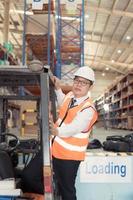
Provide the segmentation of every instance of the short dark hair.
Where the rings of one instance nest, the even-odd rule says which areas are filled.
[[[93,85],[94,82],[90,80],[89,79],[90,85]]]

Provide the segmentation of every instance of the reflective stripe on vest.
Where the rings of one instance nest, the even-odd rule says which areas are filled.
[[[59,137],[55,137],[55,140],[53,141],[55,141],[62,146],[67,149],[71,151],[76,151],[81,152],[86,150],[86,145],[82,146],[81,147],[76,145],[72,145],[66,142],[60,138]]]
[[[97,119],[97,113],[94,107],[92,102],[88,99],[79,105],[74,107],[68,110],[68,108],[69,105],[71,100],[71,97],[73,97],[73,93],[69,93],[65,98],[63,103],[60,109],[59,117],[56,123],[57,128],[60,124],[61,123],[61,126],[71,123],[72,121],[76,116],[78,112],[83,112],[81,111],[89,107],[91,107],[95,111],[93,117],[92,115],[92,120],[88,122],[88,127],[82,132],[76,134],[72,136],[67,138],[65,137],[60,137],[56,136],[54,140],[54,142],[52,146],[52,155],[57,158],[63,159],[78,160],[84,160],[86,148],[88,144],[88,139],[92,126],[95,122]],[[67,110],[69,111],[68,112],[66,117],[62,124],[61,122],[64,117]]]

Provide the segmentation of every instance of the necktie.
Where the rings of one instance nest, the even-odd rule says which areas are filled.
[[[71,103],[69,108],[70,108],[74,107],[75,102],[76,104],[76,99],[72,98]]]

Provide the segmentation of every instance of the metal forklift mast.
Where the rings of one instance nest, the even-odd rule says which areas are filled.
[[[45,200],[54,200],[53,181],[53,175],[51,158],[50,151],[50,141],[49,122],[49,115],[50,93],[50,89],[49,87],[51,83],[51,94],[52,98],[51,103],[53,107],[53,110],[55,110],[55,95],[53,86],[48,75],[48,71],[47,69],[47,73],[42,73],[40,77],[41,89],[41,114],[42,122],[46,122],[44,123],[42,123],[42,137],[43,161],[43,168],[44,182]],[[48,0],[48,39],[47,58],[47,63],[50,69],[51,59],[51,0]],[[55,119],[55,112],[57,111],[53,112]]]
[[[8,69],[7,67],[0,69],[0,83],[1,87],[14,88],[17,84],[18,89],[21,86],[25,87],[28,86],[34,87],[39,86],[40,88],[40,95],[37,96],[33,94],[25,92],[25,95],[22,95],[18,90],[18,93],[13,94],[13,93],[6,95],[0,94],[0,126],[1,132],[5,132],[6,128],[6,124],[4,116],[7,116],[4,114],[8,104],[4,104],[10,100],[33,100],[39,102],[40,106],[39,105],[40,110],[41,124],[40,122],[41,143],[42,148],[43,152],[43,161],[44,183],[44,189],[45,193],[44,195],[45,200],[54,200],[53,193],[53,181],[52,177],[53,177],[51,165],[50,147],[50,143],[49,122],[49,95],[50,91],[49,86],[49,78],[48,71],[36,72],[31,72],[27,69],[21,69],[20,69],[19,65],[18,68],[14,69]]]
[[[0,100],[0,143],[4,141],[4,138],[3,133],[4,133],[6,129],[7,115],[7,100],[1,99]]]
[[[41,79],[41,110],[42,128],[42,139],[43,161],[43,166],[44,182],[45,200],[53,200],[53,186],[52,188],[53,183],[52,176],[53,178],[52,172],[50,150],[50,141],[49,124],[49,81],[48,74],[44,73],[42,73],[40,77]]]

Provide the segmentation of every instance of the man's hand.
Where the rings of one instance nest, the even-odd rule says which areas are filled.
[[[53,118],[51,114],[49,114],[49,129],[51,134],[57,136],[58,134],[58,130],[55,126],[53,120]]]
[[[60,79],[59,79],[55,76],[53,76],[52,81],[54,85],[56,90],[62,89],[61,88],[60,83]]]

